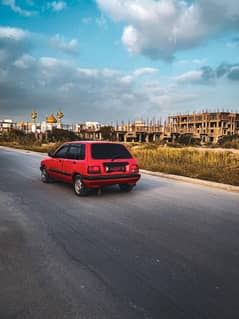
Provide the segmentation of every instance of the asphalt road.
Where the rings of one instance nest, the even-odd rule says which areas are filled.
[[[39,164],[41,156],[0,149],[0,319],[46,319],[101,319],[130,318],[181,319],[212,318],[239,319],[239,198],[238,194],[145,175],[131,194],[120,193],[117,187],[107,188],[100,197],[95,194],[85,198],[76,197],[71,186],[62,183],[42,184],[39,178]]]

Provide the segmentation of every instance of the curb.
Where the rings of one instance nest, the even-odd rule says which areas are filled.
[[[181,182],[191,183],[192,184],[199,185],[211,188],[214,188],[226,191],[232,192],[239,193],[239,186],[235,186],[231,185],[208,181],[203,180],[194,178],[186,177],[178,175],[167,174],[159,172],[155,172],[142,169],[140,169],[140,172],[147,175],[151,175],[152,176],[165,178],[178,181]]]
[[[0,145],[0,149],[4,149],[9,151],[13,151],[17,152],[15,151],[25,154],[31,154],[43,156],[47,156],[47,153],[45,153],[34,151],[22,149],[15,148],[11,147],[5,146]]]

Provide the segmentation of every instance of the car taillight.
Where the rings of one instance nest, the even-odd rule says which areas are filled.
[[[131,172],[134,173],[138,173],[139,171],[139,166],[136,164],[132,165],[131,166]]]
[[[94,166],[88,166],[88,173],[91,174],[99,174],[101,171],[100,166],[92,165]]]

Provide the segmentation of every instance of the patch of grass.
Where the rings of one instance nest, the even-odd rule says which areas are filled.
[[[23,144],[16,142],[6,142],[2,141],[1,140],[0,145],[14,148],[18,149],[22,149],[39,152],[46,153],[53,151],[59,146],[63,143],[58,143],[40,144]]]
[[[239,153],[236,153],[228,151],[218,151],[198,150],[194,148],[177,148],[159,147],[153,149],[132,147],[131,151],[136,158],[138,159],[140,167],[149,170],[184,176],[212,181],[239,186]]]

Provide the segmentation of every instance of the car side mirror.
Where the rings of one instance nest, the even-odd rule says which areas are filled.
[[[54,157],[54,153],[52,152],[48,152],[48,156],[50,157]]]

